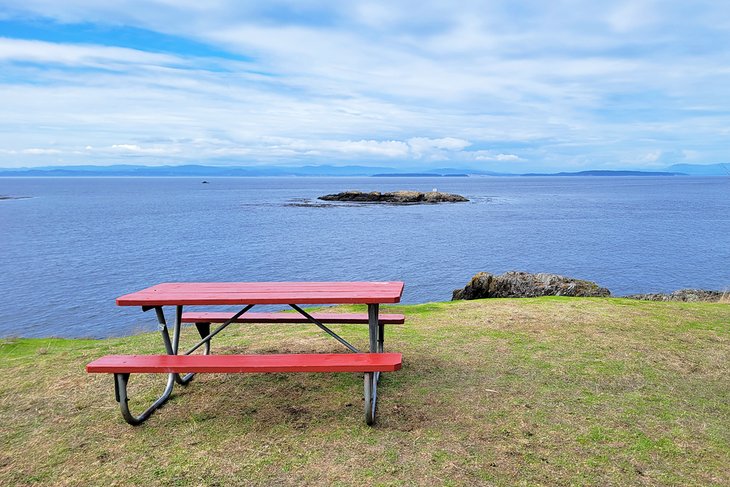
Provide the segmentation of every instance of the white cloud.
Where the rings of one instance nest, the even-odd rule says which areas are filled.
[[[38,148],[29,148],[21,151],[22,154],[37,155],[50,155],[59,154],[62,152],[58,149]]]
[[[179,148],[175,146],[153,146],[145,147],[135,144],[115,144],[111,146],[111,150],[122,152],[140,154],[163,155],[175,154],[180,152]]]
[[[33,156],[73,153],[82,162],[118,161],[133,157],[171,162],[214,158],[287,164],[295,158],[324,162],[345,159],[354,162],[389,160],[425,164],[438,160],[468,160],[504,164],[610,164],[620,160],[637,166],[663,163],[662,154],[691,154],[696,162],[714,162],[725,153],[716,141],[727,137],[729,129],[730,76],[723,47],[730,39],[722,24],[730,12],[721,2],[698,1],[690,7],[643,2],[601,2],[585,5],[574,2],[513,4],[464,2],[456,10],[447,2],[361,2],[323,6],[317,3],[274,2],[266,9],[255,3],[220,1],[210,3],[129,0],[114,2],[28,0],[6,8],[5,19],[32,18],[35,14],[60,21],[139,28],[196,41],[252,60],[244,61],[176,53],[165,54],[123,47],[0,38],[0,104],[4,113],[0,121],[0,165],[33,163]],[[312,23],[301,12],[311,12]],[[31,153],[27,150],[60,152]]]
[[[634,30],[644,28],[652,24],[658,20],[658,16],[662,6],[656,4],[655,2],[643,0],[633,0],[624,2],[612,10],[606,19],[611,28],[615,31],[622,34]]]
[[[470,154],[475,160],[480,161],[487,161],[510,162],[514,162],[523,161],[525,160],[514,154],[496,153],[491,151],[479,150],[480,151],[475,151]]]
[[[438,138],[415,137],[408,139],[408,144],[412,152],[417,156],[436,150],[442,150],[455,151],[462,150],[472,144],[469,141],[462,139],[452,137]]]
[[[662,154],[662,151],[658,150],[657,150],[646,153],[642,158],[642,160],[647,161],[645,162],[653,163],[657,161],[661,158]]]
[[[368,140],[318,140],[283,140],[277,148],[286,149],[294,153],[317,155],[322,154],[375,156],[382,157],[402,157],[408,154],[408,145],[402,141],[390,140],[386,141]]]
[[[496,155],[496,160],[499,161],[517,161],[522,160],[519,156],[512,154],[503,154],[501,153]]]
[[[75,66],[103,66],[110,69],[114,63],[135,64],[166,65],[182,62],[180,58],[168,55],[151,53],[133,49],[94,45],[72,44],[64,44],[41,41],[15,39],[0,37],[0,62],[28,62],[50,64],[63,64]]]

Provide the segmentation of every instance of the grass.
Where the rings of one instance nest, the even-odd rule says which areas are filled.
[[[141,427],[129,427],[119,416],[110,376],[85,374],[84,364],[106,353],[160,353],[161,343],[154,334],[102,340],[24,339],[0,341],[0,485],[492,485],[501,486],[524,485],[730,485],[730,306],[725,303],[644,302],[619,299],[537,298],[434,303],[387,308],[407,314],[407,325],[387,328],[386,349],[404,353],[404,369],[382,377],[377,425],[371,428],[363,423],[361,374],[280,374],[202,375],[186,388],[176,388],[172,400]],[[339,352],[338,344],[313,327],[258,325],[228,330],[214,341],[214,353]],[[162,391],[164,376],[133,376],[129,386],[137,409]],[[364,347],[367,341],[365,326],[340,326],[343,335]],[[182,335],[192,344],[196,332],[187,328]]]

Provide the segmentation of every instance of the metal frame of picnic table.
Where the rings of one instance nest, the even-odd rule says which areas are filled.
[[[164,390],[161,396],[139,415],[135,415],[129,410],[127,389],[130,373],[115,373],[115,397],[120,406],[122,416],[130,425],[140,425],[168,400],[176,383],[185,387],[193,378],[196,373],[189,373],[181,377],[179,373],[170,373]],[[171,340],[162,305],[156,306],[142,306],[143,311],[155,310],[165,350],[168,355],[177,355],[178,353],[182,323],[183,305],[176,305],[176,316]],[[212,338],[256,305],[248,304],[211,332],[209,323],[195,323],[201,339],[183,354],[189,355],[204,345],[204,355],[209,355]],[[379,304],[368,303],[369,349],[370,353],[382,353],[384,349],[384,325],[378,322]],[[366,424],[374,424],[377,402],[377,385],[380,379],[380,372],[366,372],[364,376],[365,414]],[[359,353],[359,350],[296,304],[288,305],[354,353]]]

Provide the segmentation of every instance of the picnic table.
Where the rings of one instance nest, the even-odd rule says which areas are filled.
[[[364,372],[365,420],[370,426],[375,420],[378,384],[381,373],[401,369],[402,354],[384,352],[384,325],[404,323],[404,315],[379,313],[379,304],[400,302],[404,285],[400,282],[184,282],[160,284],[117,298],[118,306],[140,306],[143,311],[155,310],[165,354],[157,355],[108,355],[89,363],[85,369],[90,373],[109,373],[114,375],[115,396],[125,420],[132,425],[140,424],[169,399],[175,384],[187,385],[197,373],[346,372]],[[211,339],[233,323],[312,323],[348,349],[348,353],[313,354],[211,355]],[[140,414],[134,415],[128,407],[127,384],[131,373],[167,373],[169,378],[162,395]],[[369,326],[369,349],[365,354],[324,324],[361,323]],[[308,313],[301,305],[332,305],[336,304],[367,304],[367,313]],[[194,323],[200,337],[198,342],[182,354],[178,353],[183,323]],[[238,312],[183,312],[186,305],[205,306],[238,305],[243,306]],[[287,305],[298,313],[271,312],[257,313],[249,312],[255,305]],[[171,337],[163,309],[166,305],[175,307],[175,319]],[[202,347],[203,354],[191,355]],[[212,332],[210,324],[219,324]]]

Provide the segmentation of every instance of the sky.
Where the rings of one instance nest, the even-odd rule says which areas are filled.
[[[705,164],[727,162],[730,137],[730,2],[718,1],[453,1],[322,1],[64,0],[0,1],[0,167],[133,164],[158,165],[370,165],[418,169],[460,167],[507,172],[601,169],[661,169],[675,163]]]

